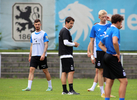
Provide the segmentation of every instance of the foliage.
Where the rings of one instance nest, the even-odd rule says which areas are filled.
[[[55,31],[59,31],[58,30],[59,25],[56,25],[55,27]]]

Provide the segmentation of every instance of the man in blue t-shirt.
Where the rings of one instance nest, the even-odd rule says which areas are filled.
[[[106,52],[103,59],[104,64],[103,68],[104,66],[103,76],[107,78],[106,82],[105,93],[105,100],[110,100],[110,95],[112,86],[114,82],[115,77],[116,78],[120,81],[119,94],[119,100],[124,100],[125,98],[126,89],[128,81],[127,82],[126,74],[124,70],[120,61],[120,34],[119,29],[123,28],[122,27],[122,21],[124,20],[123,16],[119,15],[120,14],[116,14],[112,16],[111,19],[112,24],[110,28],[106,31],[106,35],[102,38],[99,44],[99,47],[105,52]]]
[[[99,14],[99,16],[100,22],[93,26],[91,30],[90,36],[91,44],[90,48],[91,52],[91,60],[94,65],[94,63],[96,64],[95,67],[98,68],[98,80],[100,88],[101,93],[101,97],[105,97],[103,85],[104,81],[103,78],[104,80],[103,75],[103,70],[102,59],[105,53],[105,52],[101,50],[98,46],[98,44],[103,36],[105,35],[105,31],[111,26],[111,23],[107,24],[106,23],[107,19],[109,22],[111,19],[111,18],[107,16],[107,12],[104,10],[100,10],[98,14]],[[96,39],[96,52],[97,56],[96,61],[95,63],[95,59],[93,55],[94,51],[94,39]]]

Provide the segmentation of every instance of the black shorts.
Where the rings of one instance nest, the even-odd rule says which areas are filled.
[[[103,59],[105,52],[103,51],[96,51],[97,56],[95,64],[95,68],[103,68]]]
[[[74,63],[73,58],[63,58],[61,59],[62,67],[62,72],[66,72],[67,73],[75,70],[74,67]]]
[[[40,61],[40,56],[32,56],[31,59],[30,63],[30,67],[35,67],[37,70],[38,65],[39,67],[39,69],[44,69],[48,68],[47,63],[47,57],[44,57],[46,58],[42,61]]]
[[[104,63],[103,76],[110,79],[113,79],[118,78],[116,79],[122,78],[126,78],[126,74],[122,66],[121,62],[118,62],[118,58],[117,57],[110,54],[107,54],[107,52],[104,56],[103,61]]]

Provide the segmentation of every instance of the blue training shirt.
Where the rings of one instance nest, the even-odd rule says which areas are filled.
[[[111,23],[103,25],[102,25],[98,23],[99,24],[94,25],[91,30],[90,37],[91,39],[91,37],[96,39],[96,51],[102,51],[102,49],[100,49],[98,45],[101,40],[106,33],[106,31],[111,25]]]
[[[118,28],[113,25],[111,25],[111,27],[106,31],[106,35],[102,38],[101,42],[105,45],[107,49],[106,53],[111,54],[116,54],[116,52],[113,45],[113,40],[112,39],[115,35],[118,39],[119,48],[120,50],[120,32]]]

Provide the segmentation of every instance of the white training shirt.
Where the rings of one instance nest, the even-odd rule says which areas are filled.
[[[44,46],[44,42],[49,42],[48,38],[47,33],[42,30],[39,32],[34,32],[31,34],[31,38],[30,41],[32,44],[32,56],[41,56],[43,54],[45,45]],[[46,57],[47,55],[47,51],[45,55]]]

